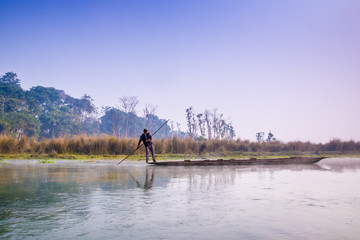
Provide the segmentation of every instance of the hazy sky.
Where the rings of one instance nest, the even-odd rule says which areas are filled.
[[[180,123],[185,131],[185,109],[192,105],[197,112],[215,108],[233,123],[237,136],[243,139],[255,140],[255,132],[272,130],[276,138],[284,141],[299,140],[325,142],[333,138],[360,140],[360,0],[304,0],[298,1],[278,0],[250,1],[210,0],[203,1],[175,0],[154,1],[150,0],[108,1],[104,0],[70,1],[32,1],[0,0],[0,76],[9,71],[16,72],[22,81],[22,87],[26,89],[36,85],[50,86],[60,89],[75,97],[80,97],[85,93],[94,98],[97,106],[116,106],[121,95],[137,95],[141,101],[137,110],[140,115],[145,102],[158,106],[157,115]]]

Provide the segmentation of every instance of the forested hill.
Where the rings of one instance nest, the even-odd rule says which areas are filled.
[[[24,136],[39,138],[47,138],[69,136],[84,134],[91,135],[99,135],[104,134],[119,137],[138,137],[145,127],[153,131],[162,125],[166,121],[153,114],[147,114],[143,117],[137,116],[134,111],[123,111],[117,108],[111,107],[105,107],[102,116],[99,117],[97,108],[93,105],[93,100],[90,96],[86,95],[79,99],[70,96],[63,91],[50,87],[35,86],[28,90],[22,89],[16,73],[9,72],[0,77],[0,105],[1,103],[0,133],[14,136],[18,138]],[[170,133],[170,127],[166,125],[157,133],[157,137],[167,137]]]

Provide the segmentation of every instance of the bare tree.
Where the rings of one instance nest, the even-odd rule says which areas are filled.
[[[196,117],[195,119],[195,114],[193,114],[192,117],[192,123],[193,135],[195,136],[197,132],[198,127]]]
[[[197,125],[194,110],[193,112],[193,107],[189,107],[186,111],[187,115],[186,116],[188,129],[188,133],[191,138],[193,138],[195,136],[197,129]]]
[[[129,125],[131,121],[132,120],[136,119],[136,115],[135,108],[139,102],[138,98],[135,96],[123,96],[119,98],[120,105],[123,110],[126,114],[127,115],[126,119],[125,134],[126,137],[129,136]],[[135,129],[134,130],[136,135],[136,121],[134,122]]]
[[[223,138],[221,139],[225,138],[226,133],[227,131],[227,127],[228,127],[225,121],[226,120],[220,119],[219,124],[219,132],[220,138]],[[223,116],[221,115],[220,115],[221,117]]]
[[[207,129],[208,131],[207,130],[208,139],[210,140],[212,138],[212,134],[211,119],[210,121],[211,114],[209,110],[205,110],[204,115],[204,120],[206,124]]]
[[[117,131],[118,129],[117,136],[119,139],[121,135],[119,134],[121,134],[120,129],[120,124],[121,118],[120,120],[120,115],[116,115],[118,116],[115,116],[117,125]]]
[[[144,120],[143,127],[145,128],[149,128],[150,123],[149,120],[148,116],[150,112],[149,108],[149,104],[145,104],[145,106],[143,110],[143,116]]]
[[[201,136],[204,137],[205,137],[205,120],[203,118],[203,114],[199,113],[201,114],[197,114],[198,123]]]
[[[178,122],[176,123],[177,129],[177,135],[179,138],[181,131],[180,123]]]
[[[136,138],[137,133],[136,132],[136,120],[137,114],[136,116],[136,111],[135,109],[139,102],[138,98],[135,96],[131,96],[133,97],[130,97],[129,101],[130,107],[129,109],[131,122],[132,120],[134,124],[134,135]]]
[[[228,134],[228,139],[235,139],[233,138],[237,135],[235,135],[235,131],[231,123],[228,124],[229,129],[228,127],[229,136]]]
[[[176,130],[175,131],[175,126],[174,121],[170,121],[170,137],[173,137],[174,134]]]
[[[274,137],[273,139],[274,134],[272,133],[270,132],[272,131],[269,131],[268,136],[266,140],[268,142],[269,142],[273,141]]]
[[[145,106],[143,110],[143,116],[146,121],[146,125],[145,123],[144,126],[149,129],[151,126],[151,116],[155,116],[156,111],[157,107],[158,106],[154,106],[150,104],[145,104]]]
[[[256,135],[256,139],[258,143],[260,143],[264,141],[264,137],[265,133],[263,132],[257,132]]]
[[[112,124],[112,128],[113,136],[116,136],[115,127],[115,115],[113,111],[111,111],[110,114],[110,116]]]
[[[233,127],[231,122],[229,123],[225,122],[224,125],[224,138],[227,139],[233,139],[235,136],[235,131]]]
[[[213,134],[214,138],[218,139],[220,136],[219,132],[220,132],[219,126],[220,128],[220,123],[221,117],[219,117],[217,113],[217,109],[214,109],[213,112],[214,113],[210,116],[212,116]]]

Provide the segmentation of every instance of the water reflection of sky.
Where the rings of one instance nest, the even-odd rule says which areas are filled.
[[[85,163],[60,161],[55,164],[38,164],[16,161],[0,165],[0,237],[9,238],[71,238],[156,239],[160,238],[173,239],[217,239],[221,238],[232,239],[246,238],[251,239],[267,238],[278,239],[294,239],[311,238],[316,235],[318,239],[343,238],[352,239],[360,233],[357,213],[360,209],[360,189],[358,188],[360,163],[360,159],[324,159],[319,164],[307,165],[263,166],[217,166],[165,167],[147,166],[141,163],[128,163],[118,166],[112,163]]]

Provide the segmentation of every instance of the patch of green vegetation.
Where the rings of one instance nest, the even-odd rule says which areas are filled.
[[[4,154],[0,155],[0,159],[35,159],[44,160],[55,159],[74,160],[78,160],[97,159],[120,159],[126,156],[127,155],[95,155],[75,154],[36,154],[24,153],[20,153],[18,154]]]
[[[43,159],[45,160],[39,160],[39,163],[56,163],[55,160],[49,160]]]

